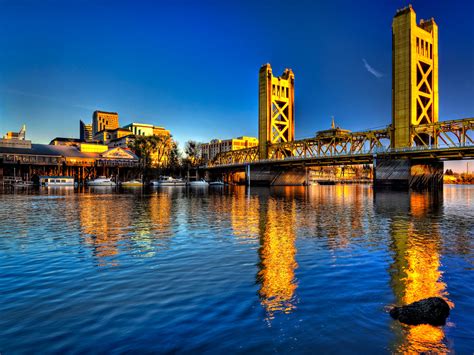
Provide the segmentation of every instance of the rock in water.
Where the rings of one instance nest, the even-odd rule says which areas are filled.
[[[390,310],[390,314],[394,319],[398,319],[400,322],[411,325],[425,324],[438,325],[444,325],[449,314],[450,310],[449,306],[445,300],[439,297],[431,297],[410,304],[405,306],[395,307]]]

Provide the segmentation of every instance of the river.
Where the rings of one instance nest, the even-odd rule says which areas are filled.
[[[198,189],[176,188],[115,190],[107,188],[76,190],[62,187],[0,192],[0,353],[109,352],[306,353],[379,353],[442,352],[473,353],[474,343],[474,186],[445,186],[442,193],[375,192],[369,185],[336,185],[331,186],[257,188],[234,187]],[[445,327],[405,326],[391,319],[387,311],[391,305],[408,303],[430,296],[442,296],[452,306],[451,314]]]

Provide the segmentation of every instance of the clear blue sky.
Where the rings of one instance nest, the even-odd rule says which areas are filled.
[[[396,10],[409,4],[403,1],[124,1],[83,0],[73,1],[0,0],[0,133],[18,129],[23,123],[27,124],[29,139],[47,144],[55,136],[78,137],[78,120],[90,121],[94,109],[117,111],[122,125],[132,122],[152,123],[168,128],[181,144],[188,139],[204,141],[214,138],[228,138],[241,135],[257,135],[258,71],[262,63],[271,62],[275,74],[280,74],[285,67],[293,68],[296,78],[296,138],[308,137],[330,125],[330,117],[334,115],[338,125],[354,130],[387,126],[391,119],[391,23]],[[439,26],[439,44],[440,120],[474,116],[474,1],[411,1],[419,19],[434,17]],[[375,75],[367,70],[366,63],[381,75]]]

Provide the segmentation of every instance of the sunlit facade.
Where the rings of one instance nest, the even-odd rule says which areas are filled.
[[[155,126],[151,124],[137,123],[131,123],[123,127],[125,129],[129,131],[136,136],[169,136],[170,134],[169,130],[167,130],[163,127]]]
[[[99,111],[98,110],[93,112],[92,127],[92,133],[94,137],[98,132],[105,130],[111,130],[119,128],[119,117],[117,112],[111,112]]]
[[[258,146],[258,139],[254,137],[242,136],[240,137],[224,140],[216,139],[212,140],[208,143],[205,143],[201,145],[202,158],[206,161],[214,159],[215,156],[220,153],[225,152],[243,149],[249,148],[253,147]]]

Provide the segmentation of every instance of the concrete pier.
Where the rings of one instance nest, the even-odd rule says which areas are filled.
[[[407,159],[382,159],[376,158],[374,162],[374,187],[377,189],[385,188],[405,190],[411,189],[420,190],[434,190],[443,188],[443,183],[444,163],[440,161],[415,161]]]

